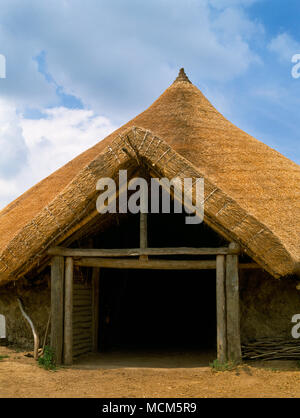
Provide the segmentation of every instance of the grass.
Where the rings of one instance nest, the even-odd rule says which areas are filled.
[[[46,346],[43,354],[40,358],[39,356],[38,362],[39,366],[47,370],[55,371],[57,369],[55,361],[55,355],[54,351],[51,347],[47,346]]]
[[[213,371],[228,371],[232,370],[236,368],[237,364],[233,362],[228,362],[220,363],[218,359],[216,359],[211,363],[209,365]]]
[[[0,360],[1,362],[4,358],[5,359],[10,357],[7,355],[0,355]]]

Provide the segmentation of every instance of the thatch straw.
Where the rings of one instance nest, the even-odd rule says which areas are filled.
[[[152,168],[156,163],[156,170],[170,178],[176,175],[194,177],[205,176],[206,200],[205,204],[206,222],[226,237],[237,240],[252,258],[275,277],[296,273],[297,263],[300,263],[300,167],[277,152],[243,132],[228,121],[213,107],[198,89],[181,74],[178,78],[149,109],[32,188],[0,212],[0,280],[1,284],[20,277],[37,265],[45,263],[47,247],[64,241],[95,216],[102,217],[95,210],[95,183],[101,177],[114,176],[121,166],[133,169],[133,165],[138,163],[121,150],[125,147],[134,156],[137,150]],[[135,149],[130,151],[130,145],[126,139],[127,134]],[[131,130],[134,125],[142,128]],[[155,132],[147,134],[147,129]]]

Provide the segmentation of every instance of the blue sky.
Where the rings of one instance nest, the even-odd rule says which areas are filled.
[[[0,54],[6,55],[7,77],[0,80],[0,208],[79,153],[103,138],[110,132],[149,106],[174,80],[180,67],[184,67],[191,80],[225,116],[238,126],[300,164],[300,131],[299,126],[300,80],[292,77],[292,56],[300,53],[300,0],[143,0],[52,0],[48,2],[37,0],[0,0]]]

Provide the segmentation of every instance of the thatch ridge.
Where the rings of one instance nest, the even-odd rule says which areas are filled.
[[[7,271],[7,256],[12,264],[20,258],[9,253],[15,252],[27,255],[26,243],[31,241],[32,230],[43,230],[44,222],[52,218],[51,222],[59,230],[59,221],[55,221],[51,214],[56,208],[51,207],[58,197],[69,205],[57,218],[63,220],[65,216],[70,220],[76,217],[78,209],[72,206],[72,197],[68,194],[69,186],[77,179],[77,188],[79,197],[86,170],[105,151],[122,132],[133,126],[139,126],[152,131],[175,152],[200,172],[208,180],[227,196],[227,205],[225,209],[221,206],[217,216],[225,220],[233,210],[232,201],[245,211],[245,220],[239,219],[240,224],[232,225],[234,234],[248,237],[250,247],[254,248],[252,241],[262,248],[256,253],[268,252],[276,257],[278,252],[279,261],[273,260],[272,273],[275,277],[295,272],[295,263],[300,263],[300,167],[274,150],[245,133],[225,119],[192,83],[179,80],[172,84],[152,106],[102,141],[73,160],[22,195],[0,212],[0,260],[2,273],[0,280],[8,280]],[[264,226],[250,236],[247,227],[248,215]],[[265,235],[272,235],[281,245],[272,247],[270,240],[264,239]],[[28,237],[23,243],[18,240],[27,229]],[[119,163],[115,157],[111,161],[115,169]],[[9,280],[20,276],[11,275],[14,270],[10,268]],[[27,264],[31,265],[29,258],[33,256],[28,254]],[[19,241],[20,247],[17,251],[15,245]],[[87,203],[82,193],[82,200]],[[282,259],[283,247],[285,255]],[[247,246],[246,239],[243,244]]]

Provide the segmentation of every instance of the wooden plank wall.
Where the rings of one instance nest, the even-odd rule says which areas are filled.
[[[87,269],[77,268],[74,271],[73,303],[73,358],[75,359],[82,355],[87,354],[93,351],[93,310],[92,287],[91,279],[88,274]]]

